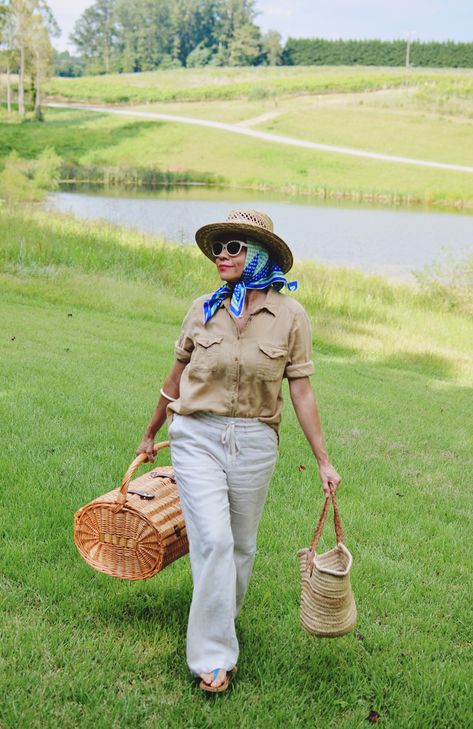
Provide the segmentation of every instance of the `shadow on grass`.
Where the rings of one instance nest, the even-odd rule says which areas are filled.
[[[29,158],[35,158],[48,146],[53,147],[57,154],[69,162],[77,162],[82,154],[89,153],[94,150],[104,150],[117,145],[124,141],[135,139],[152,128],[156,130],[164,123],[160,122],[126,122],[121,125],[103,127],[97,123],[107,116],[91,112],[77,113],[77,117],[66,119],[51,117],[45,123],[27,122],[17,125],[6,123],[0,123],[0,157],[6,156],[13,150],[17,151],[20,157]]]
[[[427,352],[418,352],[402,351],[385,358],[382,362],[383,366],[417,373],[429,377],[435,377],[441,379],[453,379],[455,374],[454,366],[448,359],[439,355]]]
[[[313,343],[315,355],[319,354],[326,355],[332,355],[347,358],[355,357],[359,353],[356,348],[343,345],[335,341],[328,337],[324,338],[319,336],[313,339]]]
[[[180,575],[168,573],[167,579],[163,579],[159,574],[145,583],[141,583],[136,588],[128,583],[129,589],[121,590],[115,590],[112,602],[108,597],[101,602],[96,603],[93,611],[98,619],[103,619],[108,624],[120,626],[135,625],[139,623],[166,631],[171,630],[185,636],[188,616],[192,595],[192,585],[190,577],[181,571]],[[174,583],[168,582],[171,576]],[[161,578],[163,584],[159,585]]]

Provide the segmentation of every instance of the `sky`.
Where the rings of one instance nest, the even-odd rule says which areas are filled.
[[[329,0],[256,0],[257,17],[256,21],[263,31],[274,29],[280,32],[284,42],[288,36],[295,37],[351,38],[376,38],[386,40],[405,37],[408,32],[421,41],[438,40],[473,41],[473,0]],[[76,21],[85,9],[92,4],[91,0],[47,0],[62,31],[61,37],[54,42],[56,49],[74,51],[74,47],[68,43],[68,37]]]

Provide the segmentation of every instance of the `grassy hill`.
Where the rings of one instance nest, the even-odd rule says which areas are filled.
[[[192,581],[187,557],[145,583],[123,583],[94,572],[79,558],[72,541],[72,515],[77,508],[119,482],[141,437],[169,366],[182,317],[192,298],[218,284],[211,264],[198,252],[111,227],[81,224],[63,216],[0,211],[1,433],[3,446],[1,503],[2,522],[0,722],[4,729],[92,729],[238,726],[242,729],[310,726],[316,729],[352,729],[365,726],[370,711],[378,710],[383,726],[397,729],[428,727],[467,726],[472,712],[470,595],[472,588],[470,527],[473,503],[467,475],[471,470],[472,317],[440,296],[347,271],[300,263],[295,272],[301,286],[296,295],[313,318],[315,374],[312,382],[320,405],[330,456],[344,478],[339,500],[348,545],[354,556],[353,584],[360,614],[356,633],[332,641],[312,639],[298,628],[298,549],[308,543],[323,499],[312,459],[289,404],[285,408],[280,457],[261,526],[254,576],[238,626],[241,645],[240,669],[231,692],[214,702],[203,699],[185,666],[185,631]],[[324,549],[334,544],[330,529],[326,529]]]
[[[120,102],[124,109],[165,113],[233,123],[309,141],[431,161],[473,166],[472,138],[473,124],[473,84],[470,72],[438,70],[406,73],[400,69],[332,68],[259,68],[237,69],[185,69],[138,74],[50,80],[47,93],[72,101]],[[141,120],[91,112],[48,109],[44,124],[20,123],[0,113],[0,160],[14,148],[23,156],[36,157],[45,146],[53,146],[64,161],[63,177],[109,184],[149,185],[161,181],[195,181],[237,187],[275,190],[324,198],[345,198],[394,204],[419,204],[465,207],[473,207],[473,174],[425,168],[285,146],[224,131],[162,121]]]
[[[424,69],[407,74],[403,68],[298,66],[290,67],[261,67],[208,67],[192,69],[178,69],[130,74],[113,74],[92,77],[70,78],[55,77],[49,81],[45,87],[46,94],[70,99],[111,103],[124,103],[221,100],[249,98],[254,100],[288,95],[354,92],[400,87],[405,85],[422,86],[424,92],[461,93],[472,96],[473,84],[470,70],[446,69]]]

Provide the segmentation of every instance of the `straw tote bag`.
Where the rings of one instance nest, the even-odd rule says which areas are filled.
[[[343,533],[335,493],[332,488],[331,495],[326,498],[310,547],[299,551],[301,582],[300,622],[302,628],[314,636],[323,637],[337,637],[350,632],[355,626],[357,615],[356,605],[351,587],[350,574],[352,563],[352,555],[345,546]],[[333,504],[335,530],[338,546],[320,555],[316,553],[330,505]]]
[[[106,574],[123,579],[136,580],[149,578],[189,551],[186,529],[172,467],[155,468],[131,482],[133,475],[142,463],[146,462],[146,453],[136,457],[127,470],[119,487],[99,497],[77,511],[74,517],[74,541],[80,553],[87,563],[95,569]],[[155,454],[170,444],[166,440],[154,446]]]

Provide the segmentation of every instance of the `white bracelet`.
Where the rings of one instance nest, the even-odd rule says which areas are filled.
[[[171,397],[165,393],[163,389],[161,387],[160,392],[161,396],[171,402],[175,401],[178,398]]]

